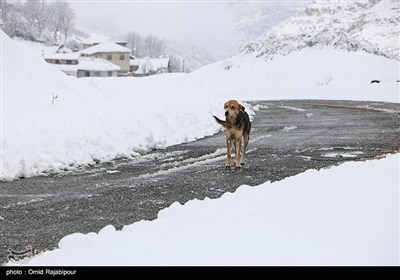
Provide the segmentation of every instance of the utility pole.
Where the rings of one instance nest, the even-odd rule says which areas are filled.
[[[182,72],[185,72],[185,59],[183,59],[182,64]]]

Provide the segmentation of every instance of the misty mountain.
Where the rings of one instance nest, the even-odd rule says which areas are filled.
[[[138,58],[142,58],[146,57],[153,58],[159,58],[166,57],[170,58],[171,64],[171,70],[174,72],[190,72],[206,64],[213,62],[211,56],[201,47],[189,41],[180,42],[169,40],[153,35],[148,35],[144,36],[134,32],[129,32],[124,38],[127,42],[127,47],[132,49],[132,55]]]
[[[302,11],[290,18],[271,30],[266,32],[256,39],[245,43],[239,50],[239,54],[249,54],[259,57],[270,59],[276,54],[285,55],[293,51],[309,47],[319,47],[328,46],[352,51],[361,50],[383,56],[400,60],[400,47],[399,43],[400,33],[400,12],[398,0],[382,1],[375,0],[371,1],[317,1],[309,5]]]
[[[242,35],[248,38],[255,38],[261,35],[284,20],[292,16],[304,8],[311,0],[305,1],[292,1],[288,2],[284,1],[252,2],[251,3],[245,2],[240,2],[226,3],[229,10],[233,15],[232,28],[242,33]]]
[[[215,61],[211,56],[205,49],[194,43],[186,41],[186,42],[167,41],[167,45],[166,50],[169,55],[171,59],[171,65],[176,71],[181,72],[190,72],[203,66],[211,63]]]

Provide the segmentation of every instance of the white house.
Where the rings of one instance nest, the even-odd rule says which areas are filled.
[[[44,54],[43,57],[47,63],[54,64],[55,67],[63,72],[68,75],[72,76],[76,76],[77,72],[76,66],[79,62],[80,54],[78,53],[47,53],[49,54]]]
[[[82,40],[81,43],[84,49],[100,44],[106,42],[111,41],[124,47],[126,47],[128,42],[125,40],[112,40],[107,36],[100,34],[93,34],[93,33],[87,38]]]
[[[44,54],[43,57],[44,58],[46,62],[53,64],[59,64],[74,65],[78,64],[78,60],[80,56],[80,53],[52,53],[48,54]]]
[[[119,74],[123,75],[127,74],[130,69],[129,60],[130,62],[130,57],[131,49],[127,48],[113,42],[105,42],[98,44],[88,48],[81,51],[82,56],[96,58],[100,58],[107,61],[119,66],[120,67]]]
[[[46,54],[43,56],[46,62],[53,64],[60,70],[68,75],[80,77],[110,77],[130,75],[137,76],[144,76],[162,73],[167,73],[171,72],[169,58],[142,58],[138,59],[131,54],[131,50],[117,43],[108,41],[99,43],[94,40],[83,42],[92,46],[79,52],[69,53],[56,53]]]
[[[66,74],[71,76],[82,77],[117,77],[120,70],[120,67],[108,61],[101,59],[86,57],[81,57],[79,53],[65,54],[53,53],[55,54],[47,54],[43,56],[47,62]]]

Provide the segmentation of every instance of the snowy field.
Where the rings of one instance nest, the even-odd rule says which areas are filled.
[[[229,99],[250,100],[297,99],[342,99],[399,102],[398,82],[399,76],[398,61],[361,52],[351,52],[329,49],[308,49],[285,56],[277,56],[270,61],[248,57],[234,57],[202,68],[189,74],[165,74],[142,78],[76,78],[66,76],[53,66],[44,62],[36,47],[12,40],[1,31],[1,121],[2,125],[1,150],[1,179],[6,180],[67,171],[120,157],[134,157],[152,149],[194,140],[216,133],[220,128],[213,120],[212,115],[223,116],[223,102]],[[372,79],[382,80],[380,84],[369,84]],[[249,107],[249,113],[254,114]]]
[[[178,202],[160,212],[157,219],[153,221],[143,221],[126,226],[120,232],[110,225],[104,228],[98,233],[83,234],[77,233],[64,237],[59,243],[59,249],[42,253],[28,261],[26,265],[34,266],[47,265],[53,266],[116,265],[120,266],[131,265],[399,265],[399,168],[400,154],[388,155],[385,159],[362,162],[349,162],[334,168],[320,171],[309,170],[299,175],[274,183],[268,182],[256,187],[242,186],[234,193],[227,193],[217,200],[191,201],[182,206]]]

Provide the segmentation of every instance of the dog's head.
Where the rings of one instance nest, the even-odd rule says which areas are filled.
[[[239,101],[233,100],[229,100],[224,104],[225,114],[226,117],[236,117],[239,113],[240,111],[244,111],[245,109],[246,108],[237,102]]]

